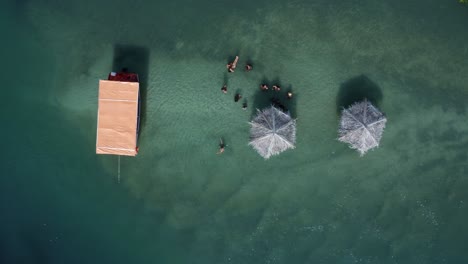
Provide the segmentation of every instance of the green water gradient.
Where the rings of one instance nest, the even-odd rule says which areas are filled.
[[[0,28],[8,38],[2,38],[2,93],[0,137],[3,149],[0,164],[0,263],[429,263],[464,263],[468,261],[466,238],[468,234],[467,153],[468,43],[468,7],[453,1],[230,1],[90,1],[25,0],[5,2],[0,10]],[[121,158],[121,182],[117,182],[117,157],[95,155],[97,85],[116,65],[116,50],[120,47],[137,50],[143,58],[129,63],[142,77],[144,107],[139,156]],[[295,92],[290,112],[297,118],[297,147],[265,161],[248,145],[249,121],[256,108],[273,96],[273,92],[259,93],[258,85],[265,81]],[[388,120],[380,147],[362,157],[337,140],[338,111],[345,88],[347,98],[353,98],[362,79],[371,89]],[[240,56],[240,69],[227,75],[225,65],[235,54]],[[250,107],[245,111],[232,98],[239,91]],[[224,155],[216,155],[220,137],[227,145]],[[255,69],[247,74],[241,67],[249,60]],[[220,89],[226,82],[229,94],[222,94]]]

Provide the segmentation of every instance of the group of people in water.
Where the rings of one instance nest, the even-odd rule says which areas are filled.
[[[234,73],[236,69],[238,61],[239,61],[239,56],[236,56],[233,62],[227,63],[226,67],[229,73]],[[218,150],[217,154],[221,154],[224,153],[225,145],[222,139],[220,139],[219,148],[219,152]],[[283,105],[279,102],[279,99],[275,98],[276,99],[272,99],[272,103],[278,106],[283,109],[285,109]],[[249,63],[246,63],[245,67],[245,71],[249,72],[249,71],[253,70],[253,65]],[[260,85],[260,90],[264,91],[268,91],[269,90],[269,86],[264,83]],[[272,90],[277,92],[281,91],[281,87],[280,86],[276,84],[272,86]],[[242,94],[236,93],[234,97],[234,101],[237,102],[242,98]],[[222,93],[227,94],[228,90],[227,86],[228,85],[224,84],[221,89]],[[294,94],[290,91],[289,90],[286,94],[286,98],[288,99],[292,99],[293,95]],[[247,103],[245,100],[242,105],[242,109],[245,110],[247,109]]]
[[[236,56],[233,62],[227,64],[226,66],[229,73],[233,73],[235,70],[236,69],[239,58],[239,56]],[[245,66],[245,70],[247,71],[251,71],[253,68],[254,67],[250,64],[248,62]]]
[[[262,91],[267,91],[269,88],[267,84],[262,84],[261,83],[260,88]],[[281,87],[278,85],[273,85],[272,87],[273,91],[281,91]],[[292,99],[293,94],[292,93],[291,91],[288,91],[286,94],[287,99]]]
[[[226,67],[229,73],[233,73],[235,70],[237,66],[237,64],[239,60],[239,56],[236,56],[233,62],[227,64]],[[261,83],[260,88],[262,91],[266,91],[270,89],[269,88],[267,84],[262,84]],[[245,65],[245,69],[247,72],[252,70],[253,68],[252,64],[248,63]],[[281,91],[281,87],[278,85],[273,85],[272,87],[273,91]],[[225,94],[227,94],[227,86],[225,83],[221,89],[221,91]],[[239,94],[236,94],[234,99],[236,103],[238,101],[243,97]],[[288,91],[286,95],[287,99],[291,99],[293,95],[291,91]]]

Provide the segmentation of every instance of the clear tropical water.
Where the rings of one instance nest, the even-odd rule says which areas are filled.
[[[0,263],[466,263],[468,259],[466,240],[468,236],[468,158],[466,152],[468,145],[467,101],[468,97],[468,6],[452,1],[243,1],[89,1],[3,1],[0,13],[2,68],[1,136],[3,151],[0,163],[0,235]],[[97,84],[111,69],[127,63],[141,74],[144,98],[143,123],[138,157],[121,159],[121,182],[117,181],[117,157],[95,155]],[[249,121],[256,107],[272,94],[258,94],[258,85],[264,81],[279,83],[296,94],[290,110],[298,118],[297,147],[265,161],[248,146]],[[362,157],[336,140],[339,105],[364,94],[373,98],[389,118],[380,148]],[[238,53],[241,67],[248,59],[254,66],[254,71],[226,74],[225,63]],[[232,99],[236,91],[240,91],[250,106],[246,112]],[[219,137],[228,144],[224,155],[216,155]],[[230,92],[224,96],[219,90],[225,81]],[[124,54],[134,58],[127,62]]]

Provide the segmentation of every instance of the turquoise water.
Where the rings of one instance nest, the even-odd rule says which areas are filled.
[[[1,263],[464,263],[468,261],[466,238],[468,234],[467,154],[468,130],[466,101],[468,97],[468,7],[453,1],[362,1],[358,3],[339,1],[196,1],[180,0],[158,3],[154,1],[42,1],[24,0],[4,2],[0,11],[0,28],[6,37],[2,39],[2,100],[0,115],[2,121],[3,155],[0,163]],[[131,64],[141,75],[145,103],[139,155],[135,158],[121,158],[121,183],[117,179],[117,157],[95,155],[97,84],[115,66],[125,62],[118,50],[131,53],[139,60]],[[290,110],[298,120],[296,147],[266,161],[248,146],[249,119],[264,95],[258,93],[258,85],[264,80],[279,82],[296,93]],[[348,99],[356,96],[351,89],[363,84],[389,118],[380,148],[362,157],[337,140],[338,109],[345,89]],[[226,75],[225,63],[234,55],[240,55],[240,65],[251,60],[255,70]],[[236,90],[250,103],[247,112],[232,100]],[[228,144],[224,155],[216,155],[219,137]],[[219,90],[225,81],[230,92],[224,96]]]

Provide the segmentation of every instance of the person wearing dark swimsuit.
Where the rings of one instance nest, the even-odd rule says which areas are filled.
[[[219,148],[219,152],[218,150],[217,154],[221,154],[224,153],[225,147],[224,143],[222,139],[220,139]]]

